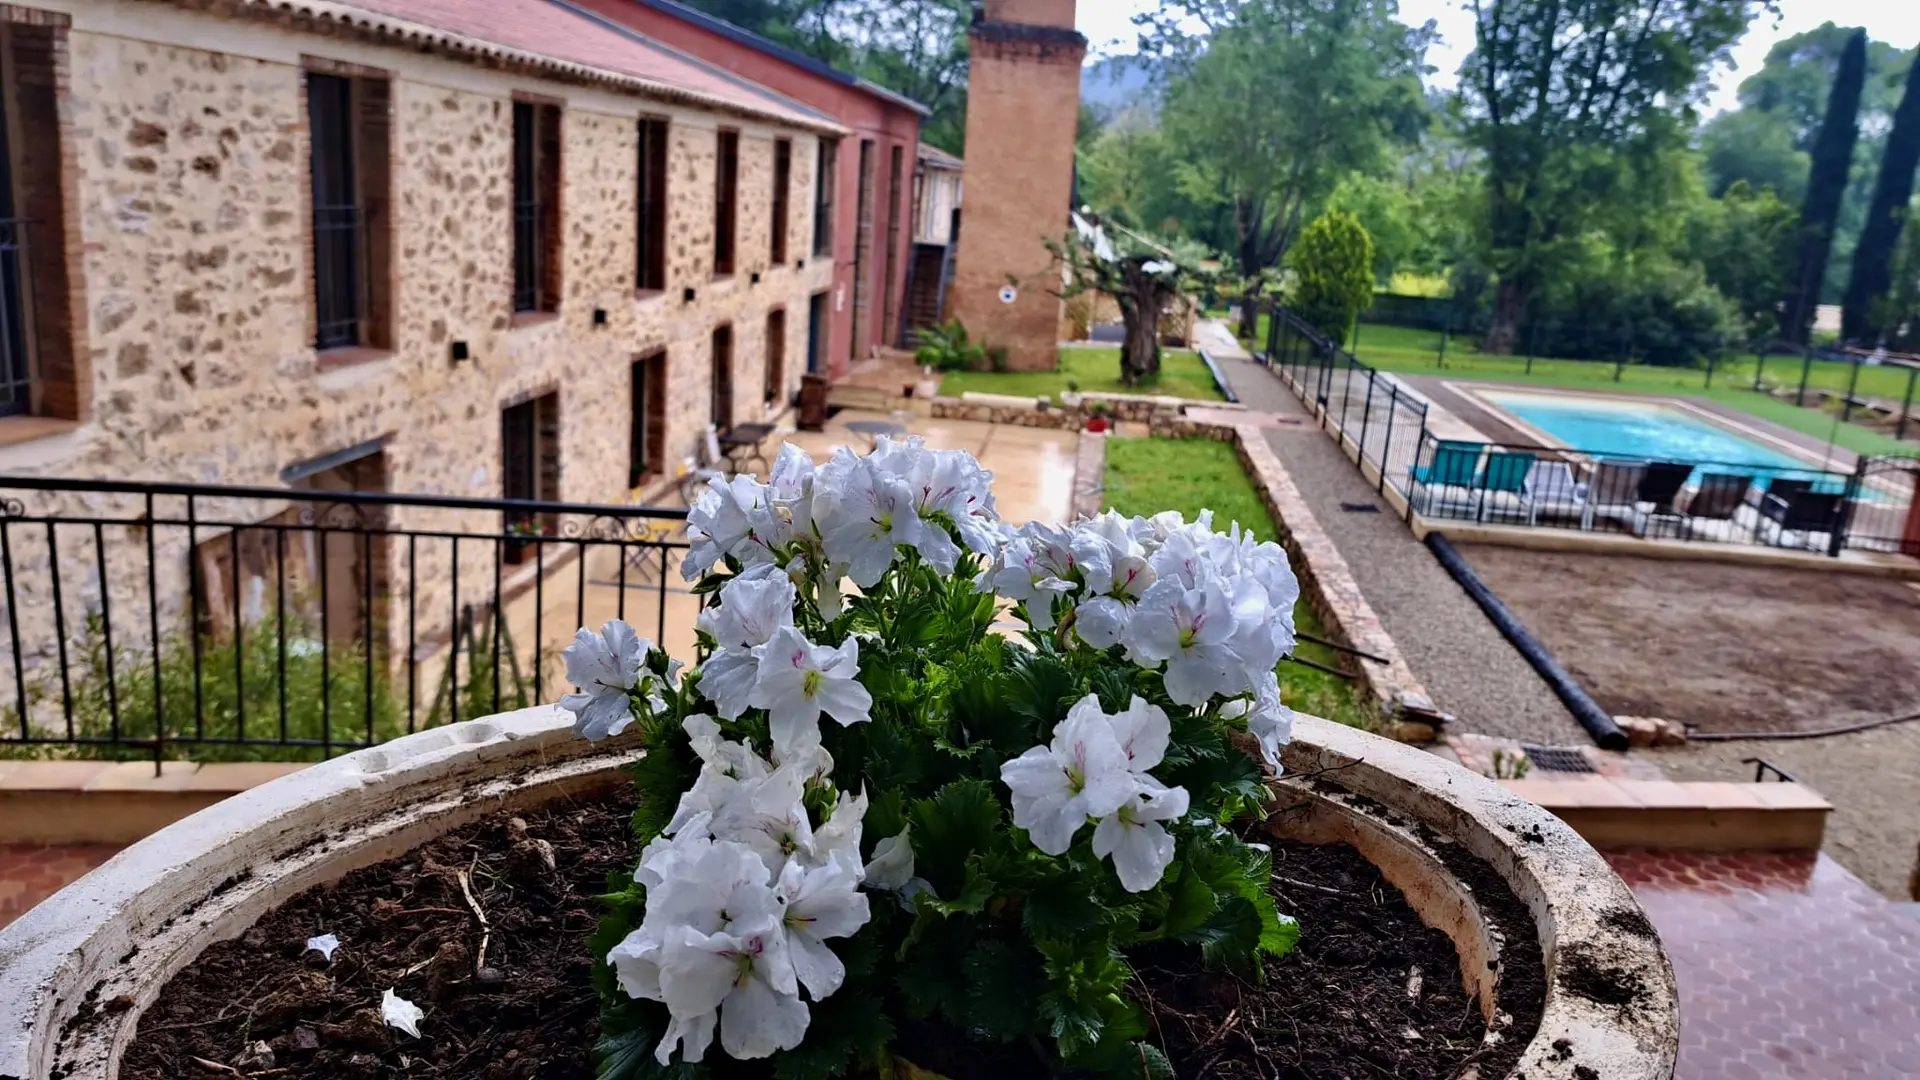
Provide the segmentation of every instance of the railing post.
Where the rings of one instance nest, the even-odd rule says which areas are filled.
[[[1398,406],[1397,384],[1390,386],[1390,394],[1389,413],[1381,457],[1379,491],[1383,496],[1388,484],[1388,470],[1391,457],[1393,428]]]
[[[1848,479],[1842,501],[1835,511],[1835,518],[1829,525],[1830,530],[1829,555],[1834,558],[1840,558],[1846,545],[1848,531],[1850,527],[1853,507],[1862,487],[1869,460],[1866,455],[1857,455],[1854,472]]]
[[[1843,403],[1842,415],[1841,419],[1843,423],[1850,422],[1851,411],[1860,371],[1862,364],[1860,358],[1856,356],[1853,363],[1848,386]]]
[[[1803,366],[1801,378],[1795,401],[1797,406],[1804,407],[1805,403],[1805,395],[1809,377],[1813,354],[1813,348],[1810,340],[1805,346],[1803,352]]]
[[[1916,383],[1916,377],[1920,377],[1920,366],[1909,367],[1909,378],[1906,392],[1896,430],[1896,440],[1904,440],[1909,415],[1912,409]]]
[[[1373,398],[1375,379],[1375,373],[1372,368],[1367,368],[1368,383],[1367,394],[1363,405],[1362,424],[1359,445],[1361,464],[1364,465],[1367,451],[1367,437],[1370,425],[1371,406]]]
[[[1537,349],[1537,341],[1539,334],[1539,322],[1535,321],[1529,326],[1528,342],[1525,367],[1525,374],[1530,376]]]
[[[1621,347],[1616,367],[1614,381],[1619,384],[1622,380],[1624,369],[1630,353],[1630,337],[1631,329],[1630,325],[1622,330]]]
[[[1450,319],[1443,326],[1436,363],[1436,369],[1444,369],[1444,361],[1450,333]]]
[[[1756,368],[1753,386],[1754,392],[1763,392],[1763,376],[1766,353],[1764,348],[1756,347],[1755,351],[1756,363]]]
[[[1709,354],[1709,360],[1706,373],[1705,384],[1706,388],[1711,388],[1712,384],[1712,380],[1717,360],[1717,352]]]

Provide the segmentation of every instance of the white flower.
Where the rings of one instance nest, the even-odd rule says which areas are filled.
[[[970,452],[925,450],[922,440],[915,438],[907,441],[905,454],[896,451],[887,459],[890,465],[904,458],[907,467],[904,474],[913,488],[918,515],[924,520],[941,518],[952,524],[970,550],[987,555],[996,549],[999,541],[998,518],[991,490],[993,474],[983,468]],[[958,552],[942,528],[928,525],[918,545],[929,563],[947,574],[952,572]]]
[[[320,952],[325,960],[331,963],[335,952],[340,946],[340,941],[336,935],[329,933],[307,939],[304,951]]]
[[[1075,833],[1091,818],[1102,818],[1115,812],[1134,793],[1136,784],[1128,765],[1127,754],[1096,702],[1092,709],[1076,707],[1055,729],[1051,746],[1036,747],[1002,766],[1001,777],[1012,793],[1015,826],[1027,829],[1036,847],[1048,855],[1065,854]]]
[[[901,891],[914,878],[915,854],[910,841],[910,826],[895,836],[883,839],[875,846],[873,859],[864,867],[864,880],[869,887],[886,891]]]
[[[412,1002],[397,995],[394,989],[389,988],[384,992],[381,1004],[381,1014],[383,1022],[388,1026],[402,1031],[414,1038],[421,1037],[418,1025],[424,1014],[423,1010]]]
[[[671,1060],[675,1044],[681,1044],[683,1061],[700,1062],[711,1039],[717,1014],[721,1046],[735,1059],[757,1059],[800,1045],[809,1023],[809,1009],[799,998],[793,967],[787,955],[785,935],[776,918],[763,918],[732,932],[706,934],[682,926],[663,948],[659,988],[673,1019],[654,1056],[663,1066]]]
[[[703,762],[703,767],[692,786],[682,794],[674,816],[663,832],[670,836],[678,833],[701,814],[711,818],[736,799],[742,785],[760,782],[774,770],[744,743],[724,739],[718,725],[705,714],[694,714],[683,721],[683,729],[690,735],[692,749]]]
[[[853,866],[859,866],[864,816],[868,808],[868,800],[864,790],[856,797],[842,790],[833,812],[814,832],[815,857],[821,864],[838,858]]]
[[[1131,698],[1128,708],[1117,714],[1101,714],[1098,698],[1090,693],[1074,706],[1071,712],[1089,712],[1104,715],[1127,758],[1130,772],[1145,773],[1161,764],[1171,741],[1171,721],[1163,709],[1136,695]]]
[[[870,720],[871,694],[855,679],[859,671],[857,639],[850,636],[837,648],[811,644],[796,628],[784,627],[765,645],[761,658],[759,677],[750,697],[752,706],[768,709],[772,737],[777,745],[798,747],[818,742],[818,720],[823,711],[845,726]]]
[[[1073,591],[1077,586],[1069,579],[1074,573],[1074,561],[1069,534],[1044,524],[1030,523],[1022,528],[1003,546],[997,563],[983,572],[978,588],[990,588],[999,597],[1027,603],[1029,618],[1035,629],[1048,630],[1054,626],[1052,608],[1053,596]]]
[[[916,513],[912,491],[904,477],[878,468],[869,459],[857,457],[843,446],[816,478],[815,519],[828,561],[846,565],[848,576],[863,589],[875,586],[893,562],[898,546],[919,543],[922,524]]]
[[[761,649],[779,629],[791,626],[797,593],[793,584],[784,576],[735,577],[720,589],[718,606],[699,613],[697,627],[713,637],[721,648],[702,666],[700,687],[723,719],[736,719],[747,710],[759,673]]]
[[[744,844],[760,856],[770,874],[777,874],[793,856],[809,859],[816,857],[815,838],[807,811],[801,802],[807,771],[788,764],[759,779],[740,783],[715,811],[711,828],[716,839]]]
[[[688,514],[688,532],[691,542],[682,566],[683,577],[688,581],[694,581],[705,575],[727,555],[736,553],[751,531],[750,512],[761,508],[764,502],[763,487],[750,476],[738,475],[729,480],[715,476],[708,481],[708,489],[696,499]]]
[[[1129,892],[1140,892],[1151,888],[1159,882],[1175,853],[1175,842],[1160,822],[1179,820],[1188,812],[1190,798],[1184,787],[1165,788],[1149,779],[1131,798],[1097,824],[1092,838],[1092,848],[1096,856],[1111,859],[1122,886]]]
[[[1282,703],[1278,680],[1272,672],[1268,672],[1263,679],[1256,681],[1256,693],[1252,702],[1243,706],[1249,733],[1258,741],[1264,758],[1277,775],[1282,771],[1280,748],[1292,740],[1293,712]]]
[[[576,714],[574,732],[594,742],[622,732],[634,719],[628,692],[640,681],[645,657],[652,649],[651,641],[639,637],[627,623],[617,619],[607,622],[598,634],[581,627],[573,643],[562,652],[568,680],[581,690],[563,696],[558,705]],[[664,700],[654,708],[664,707]]]
[[[1190,588],[1180,578],[1164,576],[1143,597],[1128,628],[1127,645],[1137,662],[1153,664],[1166,660],[1165,687],[1171,700],[1195,708],[1204,706],[1214,693],[1234,693],[1244,688],[1246,681],[1238,658],[1228,646],[1236,629],[1229,597],[1216,580],[1207,579]]]
[[[836,954],[825,944],[826,939],[851,936],[870,920],[868,900],[859,890],[861,876],[858,864],[832,859],[822,866],[807,869],[797,861],[787,863],[775,889],[786,906],[783,920],[791,963],[797,978],[815,1002],[833,994],[844,982],[845,967]]]

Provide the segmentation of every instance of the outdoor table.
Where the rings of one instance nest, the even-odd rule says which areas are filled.
[[[738,424],[718,436],[719,445],[729,464],[729,472],[736,473],[745,471],[742,467],[745,463],[757,461],[763,470],[771,468],[762,448],[762,443],[774,430],[773,425],[762,423]]]

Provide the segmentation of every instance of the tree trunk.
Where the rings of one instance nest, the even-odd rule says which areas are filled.
[[[1850,39],[1841,58],[1821,127],[1812,150],[1809,181],[1800,219],[1802,234],[1797,274],[1783,303],[1782,337],[1790,343],[1805,344],[1815,320],[1835,229],[1847,184],[1858,129],[1857,116],[1865,76],[1866,32],[1858,29]]]
[[[1511,355],[1517,345],[1519,325],[1531,300],[1532,289],[1529,284],[1515,278],[1504,278],[1497,287],[1492,318],[1482,347],[1485,352],[1496,355]]]
[[[1870,347],[1886,328],[1877,324],[1875,303],[1887,295],[1893,283],[1891,266],[1913,192],[1916,169],[1920,169],[1920,64],[1915,64],[1910,73],[1887,140],[1867,219],[1854,254],[1852,270],[1843,305],[1843,338]]]
[[[1122,351],[1123,382],[1130,387],[1157,376],[1159,369],[1158,334],[1158,319],[1147,316],[1135,305],[1135,314],[1128,317],[1125,323],[1125,339]]]

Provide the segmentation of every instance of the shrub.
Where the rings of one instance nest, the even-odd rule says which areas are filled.
[[[971,341],[962,322],[956,319],[950,321],[943,326],[926,328],[919,331],[921,343],[915,354],[918,364],[943,372],[948,372],[978,369],[989,358],[990,352],[984,345]]]
[[[1292,305],[1298,314],[1338,344],[1346,344],[1357,316],[1372,302],[1374,285],[1372,240],[1352,213],[1335,210],[1323,214],[1305,229],[1289,255],[1289,264],[1296,278],[1292,287]]]
[[[1272,763],[1291,728],[1273,669],[1290,647],[1298,586],[1279,546],[1170,515],[1004,530],[994,517],[989,478],[968,454],[884,441],[872,456],[842,450],[821,469],[789,445],[766,483],[715,480],[691,513],[687,575],[716,603],[699,618],[705,665],[687,674],[621,622],[581,633],[566,655],[577,731],[593,739],[633,730],[649,749],[637,763],[639,869],[615,892],[593,947],[605,1009],[598,1057],[602,1077],[703,1076],[734,1059],[771,1058],[771,1076],[799,1080],[874,1069],[929,1045],[900,1037],[907,1024],[944,1024],[957,1054],[970,1042],[1031,1047],[1045,1069],[1154,1080],[1171,1074],[1130,991],[1129,949],[1195,949],[1211,965],[1257,978],[1259,958],[1287,951],[1297,931],[1271,904],[1268,856],[1224,826],[1263,803],[1263,773],[1234,740],[1251,738]],[[992,631],[1001,600],[1026,626],[1018,641]]]

